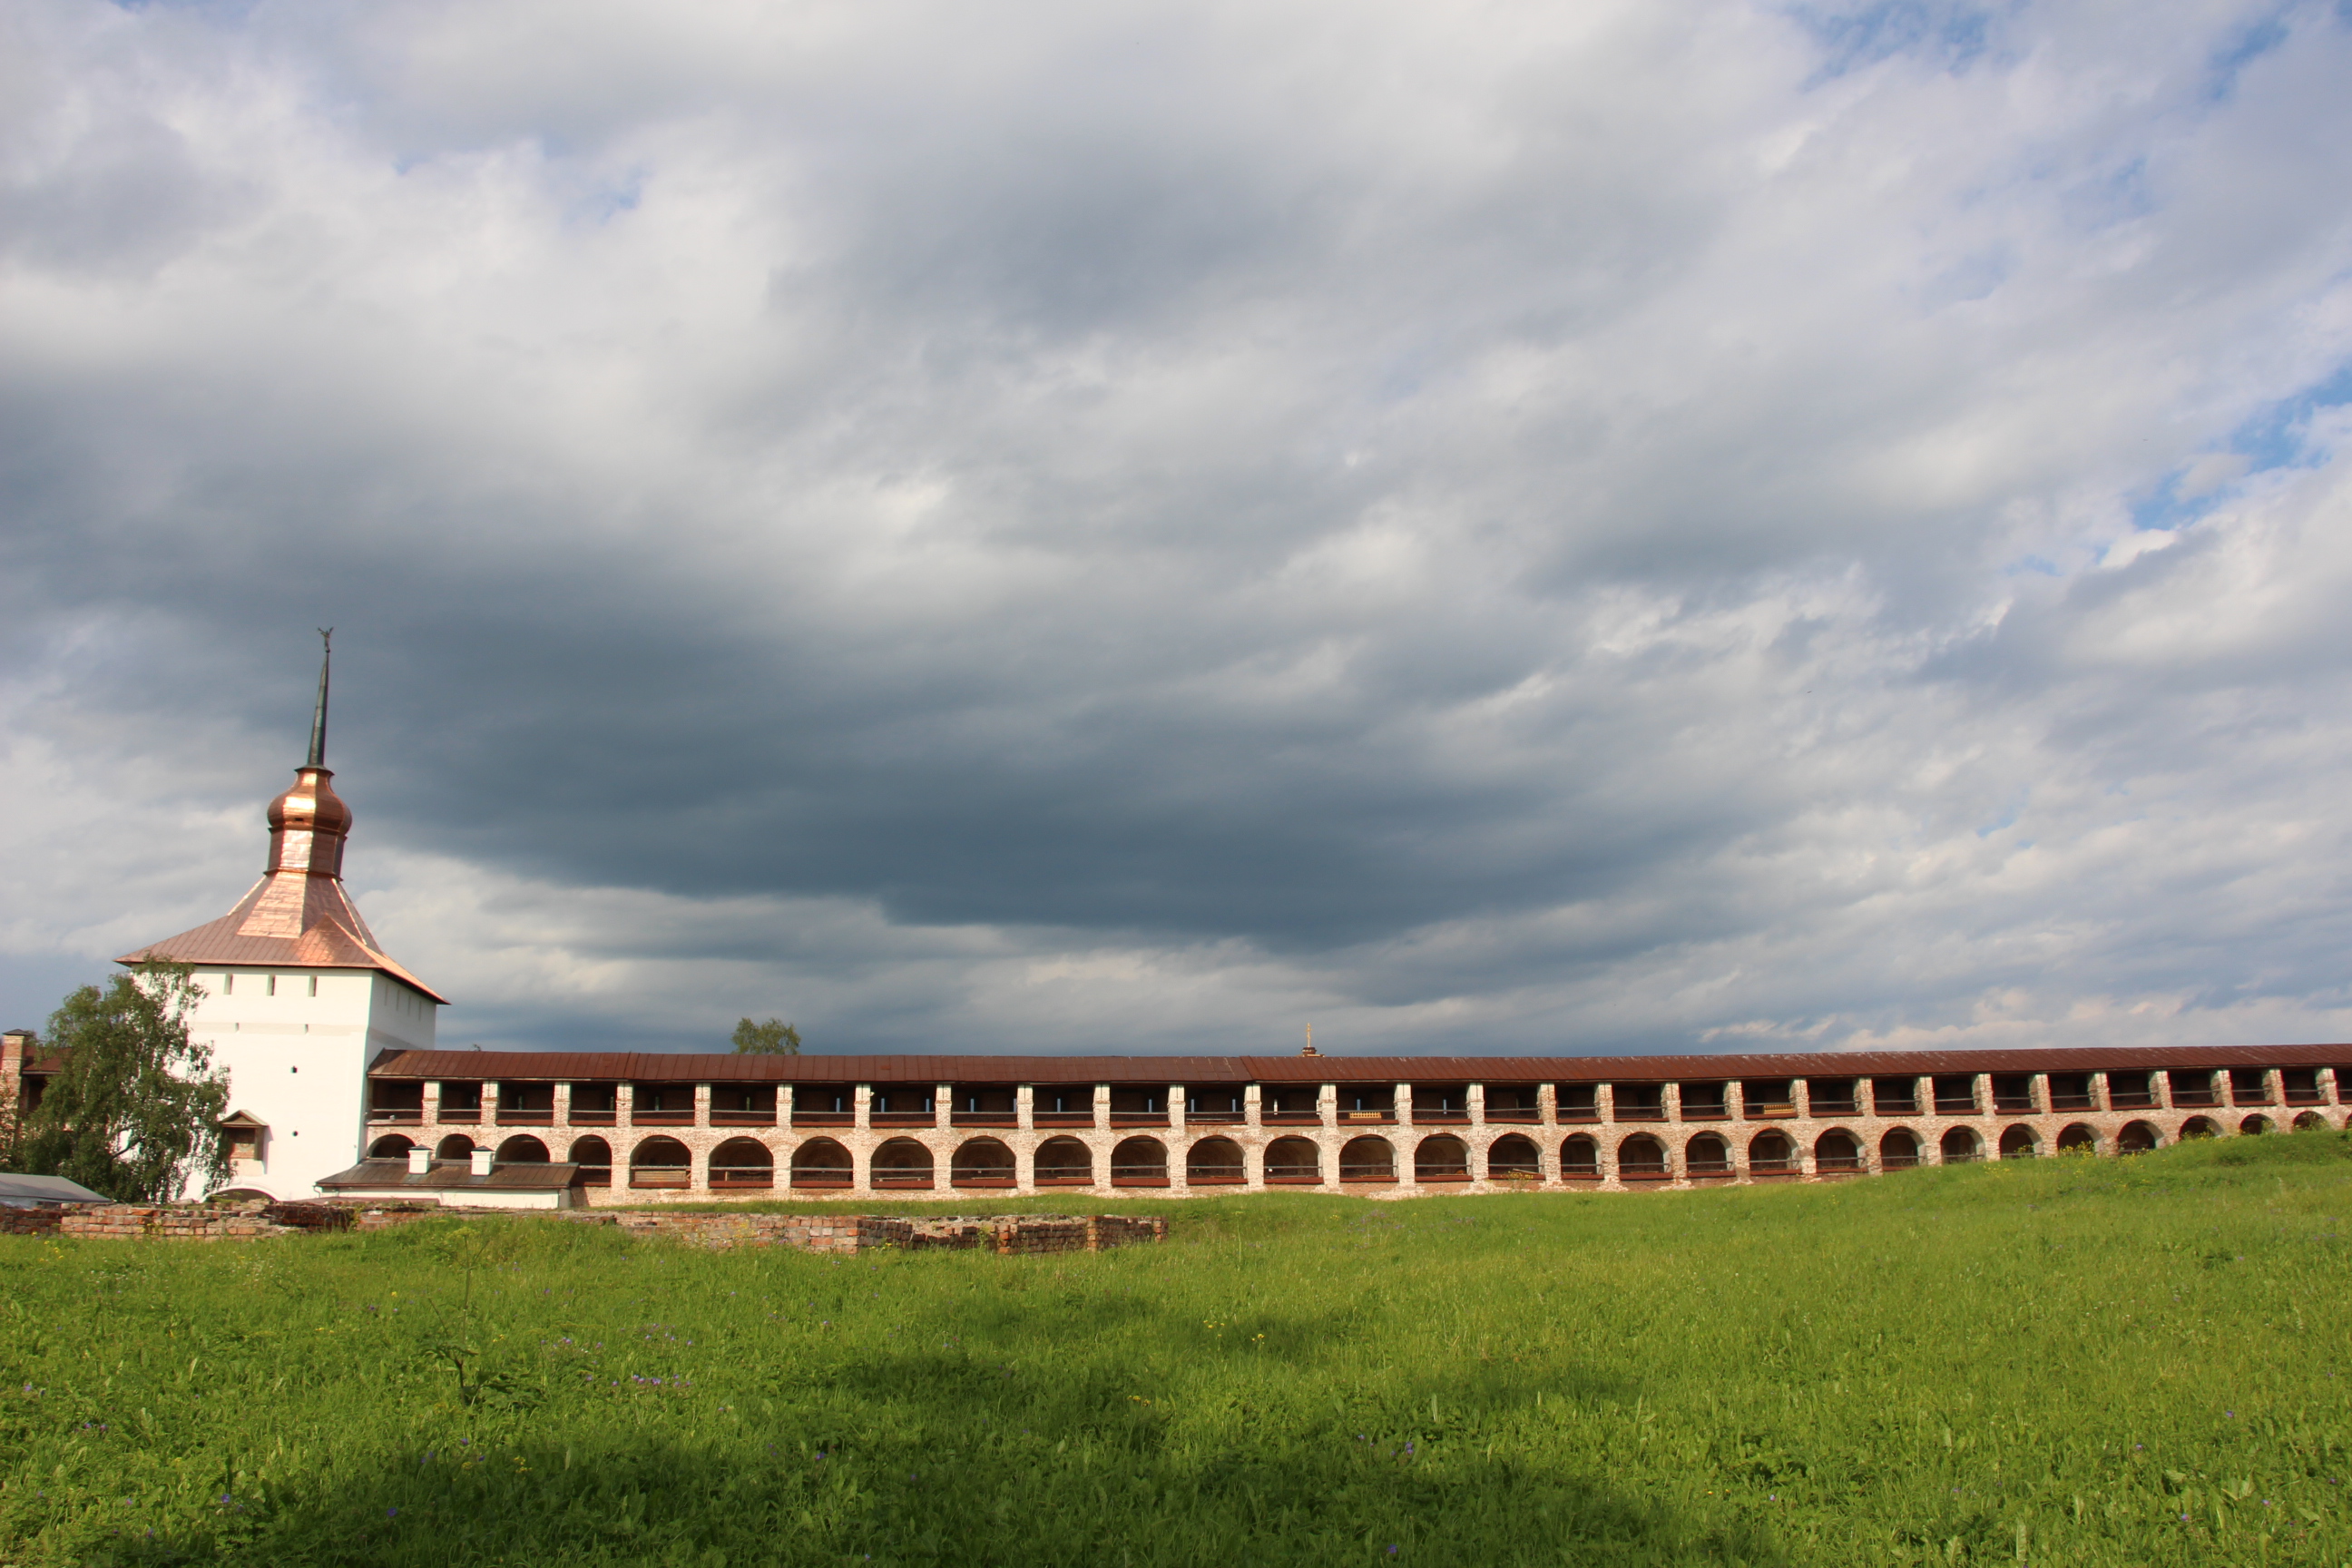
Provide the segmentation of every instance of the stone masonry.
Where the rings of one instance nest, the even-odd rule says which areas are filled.
[[[378,1064],[368,1152],[383,1156],[419,1143],[444,1160],[491,1149],[499,1160],[547,1158],[592,1167],[582,1198],[593,1207],[751,1198],[930,1199],[940,1194],[1194,1196],[1289,1189],[1381,1197],[1513,1191],[1620,1191],[1782,1180],[1834,1180],[1925,1164],[2073,1152],[2110,1156],[2194,1137],[2315,1125],[2343,1128],[2352,1111],[2352,1046],[2128,1051],[2033,1051],[1622,1058],[1217,1058],[1256,1073],[1205,1115],[1171,1069],[1191,1060],[1129,1057],[1089,1081],[1048,1081],[1033,1058],[1001,1107],[972,1113],[962,1076],[991,1070],[989,1058],[852,1058],[891,1068],[813,1111],[808,1079],[837,1069],[822,1058],[784,1058],[754,1110],[713,1104],[744,1089],[695,1065],[736,1059],[677,1058],[672,1084],[650,1087],[642,1076],[663,1058],[412,1052]],[[452,1069],[472,1074],[461,1112],[442,1107]]]

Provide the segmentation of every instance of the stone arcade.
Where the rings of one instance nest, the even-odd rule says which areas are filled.
[[[1173,1195],[1291,1188],[1383,1196],[1466,1191],[1628,1189],[1731,1182],[1845,1178],[1927,1164],[2064,1153],[2126,1154],[2189,1137],[2345,1122],[2352,1047],[2080,1049],[1633,1058],[774,1057],[420,1051],[388,1053],[370,1072],[371,1160],[341,1180],[373,1191],[394,1171],[561,1161],[578,1168],[579,1201],[604,1205],[771,1194],[869,1198],[936,1193],[1152,1192]]]

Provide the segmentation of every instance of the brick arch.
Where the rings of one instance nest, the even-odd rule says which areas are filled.
[[[1922,1146],[1918,1136],[1908,1127],[1897,1127],[1885,1132],[1880,1142],[1880,1166],[1882,1171],[1916,1168],[1922,1163]]]
[[[1110,1176],[1113,1186],[1165,1186],[1169,1184],[1168,1150],[1159,1138],[1138,1136],[1123,1140],[1113,1148],[1110,1160]]]
[[[1644,1132],[1633,1134],[1620,1141],[1616,1150],[1617,1173],[1622,1181],[1658,1181],[1669,1179],[1673,1173],[1668,1151],[1658,1138]]]
[[[548,1163],[552,1158],[545,1142],[534,1135],[517,1134],[507,1139],[499,1145],[495,1157],[496,1163]]]
[[[1303,1137],[1291,1136],[1275,1139],[1265,1149],[1263,1166],[1265,1180],[1271,1184],[1319,1184],[1322,1179],[1320,1148],[1312,1141]]]
[[[1683,1151],[1685,1171],[1693,1179],[1721,1179],[1736,1174],[1729,1148],[1725,1139],[1715,1132],[1702,1132],[1689,1139]]]
[[[1561,1174],[1565,1180],[1597,1180],[1601,1174],[1599,1144],[1590,1134],[1577,1133],[1564,1139],[1560,1151]]]
[[[1187,1179],[1189,1184],[1241,1184],[1247,1181],[1245,1160],[1240,1145],[1232,1139],[1213,1135],[1200,1140],[1192,1145],[1187,1156]]]
[[[691,1154],[683,1142],[668,1136],[652,1136],[640,1141],[630,1152],[630,1187],[643,1189],[687,1188],[691,1184]]]
[[[1469,1152],[1463,1140],[1450,1134],[1439,1133],[1423,1139],[1414,1149],[1414,1179],[1420,1183],[1465,1182],[1470,1179]]]
[[[1397,1178],[1394,1145],[1385,1137],[1367,1135],[1354,1138],[1343,1146],[1339,1156],[1339,1180],[1343,1183],[1394,1183]]]
[[[837,1141],[826,1136],[808,1139],[792,1152],[789,1181],[793,1188],[840,1189],[855,1185],[855,1165],[848,1150]]]
[[[2254,1113],[2244,1118],[2240,1124],[2238,1131],[2242,1135],[2257,1135],[2268,1133],[2274,1130],[2273,1124],[2268,1117]]]
[[[2192,1116],[2183,1122],[2179,1135],[2181,1141],[2218,1137],[2221,1130],[2219,1124],[2212,1120],[2203,1116]]]
[[[1536,1182],[1541,1179],[1540,1154],[1535,1143],[1528,1137],[1514,1133],[1496,1140],[1486,1152],[1487,1179],[1519,1183]]]
[[[441,1140],[435,1151],[434,1158],[437,1161],[450,1161],[460,1162],[467,1160],[477,1145],[469,1136],[462,1134],[450,1134]]]
[[[772,1189],[774,1185],[774,1158],[772,1151],[758,1140],[746,1136],[728,1139],[712,1150],[708,1159],[709,1184],[713,1190],[751,1190]]]
[[[1001,1140],[992,1137],[976,1137],[959,1144],[950,1159],[950,1185],[969,1187],[1010,1187],[1017,1185],[1017,1164],[1012,1150]]]
[[[1750,1175],[1790,1174],[1802,1170],[1798,1147],[1789,1136],[1776,1128],[1758,1132],[1750,1141],[1746,1153]]]
[[[405,1159],[411,1149],[415,1146],[414,1141],[404,1135],[394,1133],[376,1140],[369,1147],[368,1157],[372,1159]]]
[[[2328,1124],[2325,1116],[2316,1111],[2306,1110],[2297,1115],[2293,1121],[2294,1130],[2299,1131],[2328,1129]]]
[[[579,1167],[582,1184],[586,1186],[611,1187],[613,1156],[610,1142],[603,1136],[580,1137],[572,1142],[567,1153],[567,1161]]]
[[[869,1165],[870,1184],[877,1189],[907,1190],[927,1190],[934,1186],[934,1162],[931,1151],[922,1142],[910,1137],[894,1137],[884,1142],[873,1152]]]
[[[1055,1137],[1038,1146],[1033,1160],[1034,1179],[1037,1185],[1090,1185],[1094,1184],[1093,1152],[1085,1142],[1072,1137]]]
[[[2161,1146],[2161,1134],[2154,1125],[2144,1121],[2135,1121],[2126,1124],[2119,1131],[2116,1142],[2118,1154],[2130,1155],[2150,1152]]]
[[[1940,1163],[1947,1164],[1973,1163],[1983,1159],[1983,1147],[1981,1140],[1972,1129],[1965,1127],[1952,1127],[1945,1132],[1938,1144]]]
[[[1850,1130],[1840,1127],[1826,1131],[1816,1140],[1813,1150],[1814,1168],[1817,1173],[1851,1173],[1866,1169],[1861,1142]]]
[[[2029,1125],[2019,1123],[2009,1127],[2001,1133],[1999,1145],[2000,1157],[2005,1160],[2035,1158],[2041,1153],[2039,1140],[2033,1129]]]
[[[2088,1124],[2077,1122],[2070,1124],[2062,1130],[2056,1141],[2056,1150],[2061,1154],[2097,1154],[2100,1147],[2100,1140],[2095,1130]]]

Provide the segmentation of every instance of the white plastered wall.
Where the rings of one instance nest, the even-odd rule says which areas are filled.
[[[438,1004],[404,983],[372,970],[198,966],[194,981],[206,994],[190,1018],[191,1039],[213,1048],[215,1068],[229,1077],[229,1108],[267,1124],[257,1160],[237,1162],[226,1184],[287,1199],[313,1197],[318,1180],[348,1168],[362,1156],[366,1131],[366,1067],[383,1050],[434,1047]]]

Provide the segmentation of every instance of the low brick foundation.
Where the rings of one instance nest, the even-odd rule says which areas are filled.
[[[1164,1218],[1118,1215],[1017,1215],[967,1217],[905,1217],[880,1215],[809,1215],[734,1213],[568,1211],[558,1216],[569,1222],[614,1226],[635,1234],[669,1237],[688,1245],[716,1249],[780,1246],[814,1253],[851,1254],[881,1248],[982,1250],[1004,1255],[1091,1251],[1164,1240],[1169,1225]]]
[[[65,1213],[61,1208],[0,1208],[0,1235],[57,1235]]]
[[[1003,1255],[1091,1252],[1166,1239],[1168,1222],[1160,1217],[1118,1215],[1022,1215],[957,1217],[607,1211],[559,1211],[550,1217],[675,1239],[686,1244],[720,1250],[742,1247],[784,1247],[813,1253],[849,1255],[883,1248],[980,1250]],[[184,1205],[116,1205],[0,1210],[0,1234],[51,1235],[78,1239],[150,1239],[240,1240],[353,1230],[372,1233],[433,1217],[521,1218],[509,1211],[467,1211],[434,1204],[252,1203],[224,1206]]]
[[[301,1235],[301,1226],[276,1223],[262,1210],[246,1207],[226,1208],[169,1205],[92,1205],[64,1210],[58,1231],[65,1237],[81,1239],[143,1239],[250,1240],[268,1236]]]

